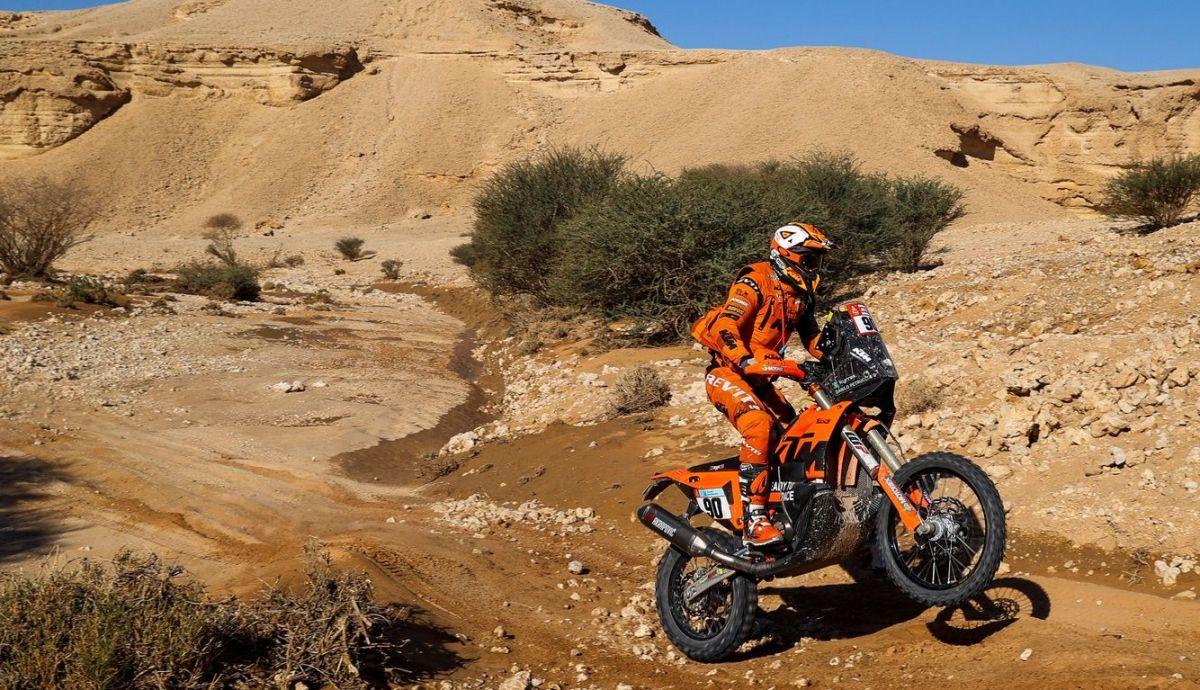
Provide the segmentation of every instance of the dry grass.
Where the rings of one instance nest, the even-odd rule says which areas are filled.
[[[404,618],[403,612],[379,607],[371,601],[372,585],[366,575],[335,571],[328,553],[313,545],[306,549],[305,583],[298,594],[274,588],[257,601],[210,601],[202,584],[191,581],[181,567],[164,564],[155,556],[122,552],[112,561],[50,567],[34,575],[8,574],[0,576],[0,686],[7,690],[210,689],[245,687],[295,688],[301,682],[311,687],[366,688],[387,682],[402,665],[403,640],[395,640],[394,629]]]
[[[668,404],[671,397],[670,387],[652,367],[643,365],[632,369],[624,373],[613,388],[612,395],[612,405],[617,414],[628,414],[646,412]]]

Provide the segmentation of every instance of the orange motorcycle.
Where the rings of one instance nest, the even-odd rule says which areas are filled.
[[[944,452],[927,453],[909,461],[889,427],[895,414],[894,393],[898,372],[865,304],[851,303],[836,307],[823,329],[819,346],[826,355],[822,362],[769,361],[748,367],[747,374],[790,378],[803,384],[813,401],[785,428],[780,427],[772,458],[769,509],[773,523],[786,536],[783,549],[760,552],[742,545],[743,508],[736,457],[656,474],[643,497],[651,502],[670,486],[677,486],[688,500],[687,509],[678,515],[655,503],[644,504],[636,513],[642,523],[671,544],[657,565],[656,606],[666,635],[684,654],[697,661],[718,661],[733,652],[751,632],[757,607],[757,583],[865,558],[867,551],[906,596],[926,606],[954,606],[979,594],[991,583],[1004,554],[1006,529],[1002,501],[994,485],[981,469],[964,457]],[[717,526],[694,527],[692,520],[703,513]]]

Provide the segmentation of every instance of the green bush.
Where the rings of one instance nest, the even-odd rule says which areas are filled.
[[[536,258],[521,255],[530,245],[526,232],[493,233],[487,243],[480,242],[478,222],[475,241],[455,257],[483,276],[483,283],[495,293],[531,292],[550,305],[569,306],[612,319],[631,319],[640,324],[630,331],[643,341],[686,337],[691,322],[722,297],[738,267],[767,258],[770,232],[793,219],[812,223],[824,230],[837,245],[823,273],[823,292],[846,286],[848,280],[882,268],[917,270],[933,236],[963,214],[962,191],[938,181],[919,177],[894,179],[864,172],[849,154],[818,152],[795,160],[767,162],[755,165],[716,165],[686,169],[676,176],[615,174],[603,194],[595,194],[553,228],[553,250],[545,247]],[[491,265],[511,249],[503,274]],[[536,283],[528,282],[523,271],[537,262]],[[521,179],[520,185],[537,185],[538,179]],[[538,196],[535,188],[525,193],[526,197]],[[493,258],[483,259],[484,247]]]
[[[467,259],[483,285],[495,294],[529,294],[542,299],[546,298],[547,279],[561,249],[560,226],[591,200],[604,195],[621,175],[625,165],[625,158],[596,150],[557,149],[536,157],[508,164],[488,180],[474,200],[476,218],[470,250],[456,249],[453,256],[460,261]]]
[[[73,276],[66,282],[65,291],[67,298],[74,302],[78,302],[113,307],[128,305],[129,301],[127,297],[119,291],[108,287],[99,279],[83,276]]]
[[[371,581],[364,575],[333,571],[328,554],[310,546],[303,593],[297,594],[272,589],[260,600],[209,600],[204,585],[188,580],[182,568],[164,564],[155,556],[122,552],[110,563],[85,561],[78,566],[53,568],[33,575],[0,574],[0,687],[10,690],[142,689],[180,688],[293,687],[301,681],[310,687],[373,688],[363,677],[373,674],[391,680],[403,665],[403,642],[391,633],[400,619],[398,612],[378,606],[371,599]]]
[[[1185,157],[1157,158],[1133,164],[1107,183],[1102,209],[1109,215],[1138,218],[1152,229],[1164,228],[1179,224],[1193,202],[1200,197],[1200,154],[1193,154]]]
[[[551,302],[597,312],[608,318],[627,318],[664,325],[666,329],[651,329],[647,332],[672,338],[685,335],[690,319],[703,311],[716,295],[729,286],[735,265],[763,255],[763,237],[759,237],[754,251],[747,235],[734,225],[722,223],[721,208],[736,208],[747,217],[754,212],[735,200],[752,201],[749,190],[732,185],[705,198],[689,193],[699,187],[667,177],[632,177],[619,183],[604,200],[586,207],[563,227],[563,242],[571,248],[571,255],[553,266],[549,293]]]
[[[231,266],[223,264],[193,262],[177,268],[175,288],[181,292],[206,296],[212,299],[230,301],[255,301],[260,297],[261,287],[258,280],[259,272],[253,267],[241,264]]]
[[[450,254],[454,262],[469,268],[475,267],[477,260],[475,245],[471,243],[465,243],[456,246],[450,250]]]
[[[888,231],[892,237],[883,255],[886,267],[897,271],[914,272],[921,268],[926,257],[929,245],[934,236],[965,213],[962,191],[933,178],[913,177],[898,179],[892,182],[892,209],[888,219],[889,226]]]

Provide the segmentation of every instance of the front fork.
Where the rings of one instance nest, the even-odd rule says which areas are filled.
[[[923,496],[913,496],[911,500],[895,483],[892,476],[899,470],[903,463],[877,428],[870,429],[866,434],[867,442],[877,455],[873,454],[855,431],[846,425],[841,432],[842,437],[860,464],[866,468],[869,474],[878,484],[896,509],[900,519],[906,528],[922,536],[927,535],[933,531],[933,526],[924,522],[912,500],[925,501]],[[834,405],[826,390],[814,385],[809,392],[813,399],[821,409],[829,409]]]

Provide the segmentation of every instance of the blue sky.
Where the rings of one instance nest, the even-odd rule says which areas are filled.
[[[1000,3],[977,0],[689,0],[609,0],[614,4],[648,15],[666,37],[684,48],[710,47],[752,49],[802,45],[829,45],[874,48],[910,57],[1010,65],[1061,62],[1082,62],[1130,70],[1200,68],[1200,0],[1142,0],[1138,2],[1106,0],[1006,0]],[[17,10],[78,8],[98,4],[93,0],[0,0],[0,8]]]

